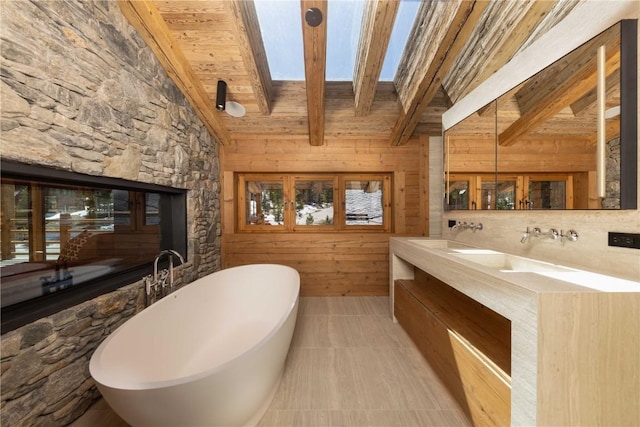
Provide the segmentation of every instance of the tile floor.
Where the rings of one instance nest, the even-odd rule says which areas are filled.
[[[388,297],[315,297],[301,298],[296,328],[281,384],[267,412],[259,424],[260,427],[311,427],[342,426],[346,427],[403,426],[470,426],[470,423],[399,325],[392,322],[388,313]],[[75,427],[118,427],[127,425],[101,400],[89,409],[86,414],[71,426]]]

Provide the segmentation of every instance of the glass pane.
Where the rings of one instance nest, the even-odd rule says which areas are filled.
[[[420,5],[421,1],[401,1],[398,10],[382,68],[380,79],[382,81],[393,81],[408,38],[417,14],[418,9]]]
[[[156,193],[145,193],[145,225],[160,225],[160,194]]]
[[[114,198],[114,226],[132,226],[130,207],[132,203],[129,198],[129,191],[119,190],[113,190]]]
[[[159,251],[160,237],[159,226],[157,232],[142,231],[134,217],[143,218],[142,213],[135,215],[135,209],[143,209],[128,200],[147,200],[146,209],[152,214],[146,218],[156,222],[159,220],[158,209],[162,194],[147,194],[111,189],[95,188],[83,186],[53,186],[34,181],[6,179],[2,178],[1,228],[1,254],[0,269],[1,305],[4,307],[74,286],[89,286],[101,277],[150,262]],[[124,226],[118,225],[118,219]]]
[[[296,225],[329,225],[333,224],[334,211],[333,206],[333,181],[310,180],[302,181],[295,181],[296,207]]]
[[[45,216],[45,252],[47,260],[57,260],[62,253],[60,249],[83,232],[111,232],[114,228],[113,208],[114,204],[112,190],[99,190],[72,188],[43,187],[42,191],[44,196]]]
[[[304,61],[303,44],[301,28],[301,17],[300,2],[275,0],[260,0],[254,2],[271,75],[273,80],[304,80]]]
[[[247,181],[245,187],[246,213],[245,224],[250,225],[284,225],[283,185],[282,181]]]
[[[482,210],[492,209],[496,209],[496,182],[490,181],[483,181],[481,188],[481,202],[480,202]]]
[[[2,231],[1,242],[2,248],[1,252],[2,266],[29,261],[30,247],[29,236],[30,208],[31,204],[30,199],[30,186],[12,182],[2,184]]]
[[[499,181],[496,186],[496,210],[511,210],[515,209],[516,189],[516,181]]]
[[[565,209],[566,205],[566,185],[565,181],[529,181],[528,198],[528,209]]]
[[[346,225],[383,225],[383,181],[346,181],[345,204],[345,211]]]
[[[353,81],[354,68],[357,52],[364,6],[364,0],[352,0],[348,1],[340,0],[331,0],[328,5],[327,34],[326,61],[326,81]]]
[[[449,186],[448,208],[455,210],[465,210],[469,209],[469,187],[470,185],[468,180],[464,180],[460,181],[450,181]]]

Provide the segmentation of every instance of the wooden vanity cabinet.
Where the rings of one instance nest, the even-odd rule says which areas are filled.
[[[510,321],[423,271],[415,268],[413,280],[395,280],[394,312],[398,321],[411,338],[472,421],[475,426],[504,426],[510,424],[510,404],[511,398],[510,381],[511,325]]]

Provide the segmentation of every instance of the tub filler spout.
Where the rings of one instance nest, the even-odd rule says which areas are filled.
[[[150,306],[158,297],[159,292],[161,298],[173,292],[174,284],[174,259],[173,261],[174,256],[178,258],[181,265],[185,263],[183,256],[178,252],[172,249],[168,249],[160,252],[155,258],[153,264],[153,276],[150,275],[143,278],[143,281],[145,289],[145,307]],[[169,256],[169,268],[158,272],[158,262],[165,256]]]

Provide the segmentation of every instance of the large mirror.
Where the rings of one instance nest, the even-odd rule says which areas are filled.
[[[445,132],[446,209],[489,209],[508,210],[533,209],[635,209],[637,204],[637,81],[636,20],[620,22],[480,109]]]

